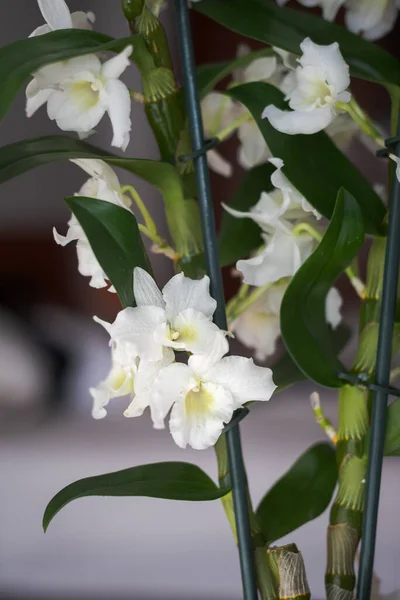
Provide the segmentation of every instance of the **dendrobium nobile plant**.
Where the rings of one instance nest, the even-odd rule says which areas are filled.
[[[51,500],[44,514],[44,529],[62,507],[76,498],[91,495],[140,495],[177,500],[221,500],[236,540],[237,534],[226,439],[228,429],[256,401],[279,402],[279,390],[305,379],[338,390],[338,418],[336,426],[325,417],[317,391],[311,395],[311,410],[329,439],[306,450],[254,509],[247,489],[251,542],[258,592],[263,600],[310,597],[303,558],[295,544],[278,547],[274,542],[322,513],[332,501],[327,537],[326,595],[329,600],[353,599],[356,579],[354,564],[362,530],[372,393],[366,384],[374,379],[387,229],[386,190],[379,192],[347,157],[352,140],[357,137],[372,153],[385,147],[385,137],[396,136],[400,101],[400,66],[395,58],[372,42],[392,30],[400,7],[394,0],[298,0],[304,7],[320,7],[320,14],[287,7],[284,0],[192,0],[191,8],[248,38],[264,44],[258,51],[240,43],[236,56],[223,63],[200,65],[196,75],[201,104],[209,167],[227,179],[237,167],[221,154],[216,144],[236,134],[238,142],[237,162],[246,172],[235,196],[219,198],[224,212],[218,240],[220,267],[232,265],[232,274],[239,282],[237,293],[226,303],[227,329],[219,327],[213,319],[217,306],[206,270],[195,178],[195,164],[182,88],[178,84],[159,14],[164,0],[121,0],[129,31],[121,40],[94,31],[95,13],[71,12],[64,0],[36,0],[45,22],[27,38],[1,48],[0,115],[4,117],[19,90],[26,84],[26,115],[30,118],[43,109],[58,128],[73,135],[54,135],[19,141],[0,149],[0,177],[2,182],[46,163],[65,158],[87,173],[88,179],[74,197],[65,198],[72,214],[65,231],[53,231],[55,242],[63,246],[76,241],[78,268],[90,286],[118,294],[122,307],[112,323],[93,317],[110,335],[111,371],[91,388],[93,418],[102,420],[114,398],[127,397],[123,415],[131,419],[149,411],[155,429],[170,427],[171,443],[200,450],[214,447],[218,465],[218,484],[193,464],[185,462],[147,464],[71,483]],[[392,101],[391,131],[382,131],[360,105],[351,90],[351,76],[384,85]],[[341,322],[342,298],[335,284],[340,277],[347,278],[360,304],[358,346],[350,369],[337,358],[350,335]],[[132,102],[141,104],[159,147],[160,160],[129,157]],[[163,199],[169,239],[162,238],[145,203],[133,186],[123,184],[123,171],[137,175],[157,188]],[[140,236],[151,239],[153,252],[170,258],[175,274],[160,291]],[[387,456],[400,454],[400,398],[389,405],[384,452]],[[106,113],[113,127],[110,145],[123,151],[119,155],[86,142]],[[234,336],[250,349],[255,359],[229,355],[229,342]],[[143,91],[130,90],[121,78],[128,69],[138,69]],[[400,176],[400,159],[388,150],[389,183]],[[368,239],[368,262],[365,276],[359,274],[358,255]],[[273,358],[281,336],[286,350],[278,361]],[[393,355],[400,345],[398,324],[394,326]],[[344,15],[345,27],[332,23],[340,10]],[[132,202],[141,216],[139,224],[131,209]]]

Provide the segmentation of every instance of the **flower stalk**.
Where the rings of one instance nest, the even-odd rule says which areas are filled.
[[[381,133],[376,127],[373,121],[359,105],[353,96],[349,103],[341,102],[337,102],[335,106],[338,109],[347,112],[352,119],[364,133],[376,142],[378,146],[385,147],[385,143]]]
[[[337,459],[339,471],[339,487],[330,514],[330,524],[328,528],[328,555],[325,581],[328,600],[332,600],[340,594],[345,600],[353,598],[353,592],[356,581],[354,566],[358,546],[361,539],[365,496],[366,460],[365,451],[365,440],[370,424],[370,394],[366,388],[344,385],[339,391],[338,404]],[[364,334],[377,322],[383,280],[382,261],[387,239],[376,237],[369,252],[365,293],[360,312],[360,345],[351,371],[358,373],[361,367],[372,375],[375,369],[375,356],[364,347],[370,339]],[[368,355],[368,365],[359,358]]]

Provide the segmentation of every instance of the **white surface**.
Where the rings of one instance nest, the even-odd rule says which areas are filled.
[[[82,598],[86,595],[98,598],[187,598],[240,599],[241,593],[238,560],[232,537],[219,501],[207,503],[188,503],[139,498],[85,498],[70,504],[57,515],[45,536],[41,529],[41,517],[46,503],[61,487],[81,477],[112,471],[143,463],[171,460],[193,461],[215,478],[215,459],[212,451],[183,451],[175,446],[167,432],[153,431],[148,418],[126,420],[116,416],[97,423],[87,418],[70,416],[48,423],[33,431],[2,437],[0,451],[4,458],[1,475],[3,485],[0,499],[1,563],[0,590],[16,591],[25,599],[29,593],[51,598],[63,595]],[[308,404],[309,388],[304,385],[273,398],[269,404],[256,406],[242,424],[244,450],[255,503],[305,448],[323,437],[313,419]],[[387,459],[384,470],[377,555],[377,572],[382,580],[382,592],[387,593],[400,587],[400,574],[396,566],[400,563],[399,525],[394,525],[400,492],[399,459]],[[323,575],[325,559],[325,529],[328,518],[326,514],[287,537],[287,541],[296,541],[304,555],[310,584],[315,598],[323,597]],[[322,398],[330,413],[336,409],[325,392]]]

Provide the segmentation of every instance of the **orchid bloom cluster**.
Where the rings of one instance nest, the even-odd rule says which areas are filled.
[[[125,150],[129,142],[131,123],[130,115],[131,107],[130,93],[127,87],[119,78],[130,64],[129,57],[134,49],[129,44],[121,53],[102,63],[96,54],[89,54],[50,64],[39,69],[26,89],[26,113],[29,118],[42,106],[46,104],[49,118],[55,121],[61,130],[77,132],[81,139],[90,136],[105,114],[109,115],[113,130],[112,145]],[[64,0],[38,0],[39,7],[45,20],[46,24],[35,29],[31,36],[38,36],[52,31],[71,28],[90,29],[95,17],[92,13],[75,12],[71,14]]]
[[[321,217],[302,195],[290,182],[282,171],[284,164],[281,159],[273,158],[268,161],[277,168],[271,177],[272,191],[262,193],[258,203],[247,212],[238,211],[224,205],[225,209],[235,218],[250,218],[260,226],[263,244],[253,257],[239,260],[235,268],[242,274],[245,285],[253,286],[260,289],[261,293],[254,293],[256,299],[232,322],[231,329],[244,344],[254,349],[256,358],[262,361],[275,352],[277,341],[280,335],[279,313],[282,300],[291,278],[317,245],[316,239],[320,235],[315,228]],[[326,319],[334,329],[341,321],[340,309],[342,300],[336,288],[332,288],[327,296],[326,305]]]
[[[83,185],[76,195],[105,201],[129,209],[132,200],[126,195],[122,194],[119,180],[112,168],[102,160],[94,159],[71,159],[72,162],[81,167],[90,177]],[[90,277],[89,286],[96,288],[105,288],[108,284],[108,280],[93,251],[81,226],[73,214],[68,222],[68,229],[65,236],[60,234],[53,227],[53,234],[55,241],[63,247],[73,241],[77,242],[78,271],[84,276]],[[112,285],[108,291],[116,292]]]
[[[283,111],[273,106],[267,106],[262,116],[268,119],[273,127],[284,133],[293,134],[303,133],[310,134],[324,129],[340,149],[346,150],[354,137],[359,133],[359,129],[347,112],[351,96],[347,89],[350,83],[349,70],[341,54],[337,43],[327,46],[319,46],[307,38],[300,45],[303,55],[297,60],[294,55],[275,47],[270,55],[257,58],[245,67],[235,71],[230,87],[257,81],[263,81],[275,86],[283,92],[292,111]],[[224,139],[225,134],[236,130],[239,142],[238,163],[245,169],[250,169],[267,161],[272,155],[255,121],[245,107],[220,92],[210,92],[202,102],[202,110],[205,132],[208,137],[219,137]],[[231,177],[234,167],[215,149],[208,152],[208,160],[210,168],[224,177]],[[246,46],[240,45],[238,51],[239,58],[247,55],[250,51]]]
[[[338,12],[342,6],[345,10],[345,26],[352,32],[356,34],[360,34],[366,39],[371,41],[379,39],[389,33],[393,28],[395,24],[400,6],[399,0],[298,0],[299,3],[306,7],[321,7],[323,18],[332,22],[336,17]],[[284,6],[288,0],[276,0],[279,6]]]
[[[110,335],[112,366],[108,376],[92,390],[94,418],[104,418],[110,400],[128,395],[131,401],[123,414],[128,417],[140,416],[148,407],[155,428],[162,428],[167,415],[171,413],[169,424],[173,438],[178,445],[202,449],[214,444],[235,411],[249,401],[269,399],[275,388],[270,370],[255,365],[251,359],[226,355],[229,349],[226,332],[220,330],[211,320],[217,304],[210,295],[208,277],[194,281],[179,273],[170,280],[161,292],[150,275],[141,268],[134,268],[134,295],[138,306],[122,310],[111,324],[97,319]],[[244,304],[236,303],[228,328],[246,345],[254,349],[255,359],[263,361],[274,353],[280,333],[280,306],[290,280],[316,247],[322,233],[321,216],[286,177],[282,159],[272,156],[256,123],[246,108],[220,93],[212,91],[202,104],[206,135],[215,136],[221,128],[229,133],[237,129],[240,144],[238,161],[245,169],[268,161],[276,168],[271,177],[271,189],[262,193],[257,203],[246,213],[222,205],[234,218],[250,218],[260,226],[260,245],[254,255],[237,260],[236,268],[242,277],[246,296]],[[267,105],[262,115],[278,130],[287,134],[309,134],[325,129],[334,139],[346,132],[346,142],[355,128],[345,109],[351,101],[349,71],[337,44],[319,46],[307,38],[301,43],[302,56],[298,59],[277,47],[233,72],[233,85],[265,80],[284,92],[290,111]],[[131,128],[129,91],[119,78],[128,65],[132,47],[128,45],[121,53],[105,62],[91,54],[44,66],[35,73],[27,89],[27,115],[46,103],[48,114],[63,130],[77,132],[81,138],[91,134],[105,113],[109,114],[113,128],[113,145],[126,149]],[[90,176],[76,195],[108,202],[130,211],[131,203],[112,168],[100,159],[72,159]],[[108,287],[109,282],[79,222],[72,215],[65,235],[53,230],[55,241],[62,246],[76,240],[79,273],[90,278],[89,285],[96,288]],[[95,18],[91,13],[70,13],[64,1],[37,0],[46,23],[33,32],[33,36],[71,27],[90,28]],[[341,297],[334,287],[326,298],[326,319],[334,329],[340,322]],[[210,166],[228,177],[233,168],[213,149],[208,154]],[[141,211],[147,224],[152,219],[143,205]],[[241,45],[238,57],[246,57],[249,50]],[[162,3],[154,1],[152,7],[156,13]],[[188,357],[187,365],[180,361],[185,352]]]
[[[136,308],[126,308],[120,312],[112,324],[98,320],[110,335],[112,351],[112,368],[106,379],[90,391],[93,397],[93,418],[103,418],[106,414],[106,407],[112,398],[129,395],[132,400],[123,414],[127,417],[138,417],[149,407],[154,428],[163,428],[165,419],[170,411],[169,427],[173,438],[177,445],[183,448],[188,444],[196,449],[204,449],[216,443],[224,427],[231,419],[234,411],[249,401],[260,400],[269,400],[275,388],[270,369],[256,366],[251,359],[235,356],[225,356],[229,349],[226,333],[218,328],[211,320],[217,304],[209,293],[209,278],[205,276],[199,280],[191,280],[181,273],[173,277],[160,292],[153,278],[145,271],[137,267],[134,271],[134,293],[137,304]],[[175,352],[186,352],[189,356],[187,364],[175,361]]]

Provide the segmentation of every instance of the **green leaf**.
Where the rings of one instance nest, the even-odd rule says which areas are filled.
[[[54,517],[62,508],[75,499],[90,496],[142,496],[175,500],[196,501],[208,501],[220,498],[230,491],[225,488],[219,488],[208,475],[195,465],[183,462],[164,462],[138,466],[107,474],[81,479],[64,488],[54,496],[47,506],[43,518],[43,527],[45,532]]]
[[[275,365],[271,366],[273,373],[273,379],[277,387],[278,392],[298,382],[307,380],[306,375],[301,371],[288,353],[285,353],[278,361]],[[351,337],[351,330],[347,327],[343,325],[339,325],[335,330],[331,331],[332,343],[335,353],[339,354],[346,345]]]
[[[310,37],[314,43],[325,45],[337,42],[353,76],[386,84],[400,85],[400,64],[395,58],[377,45],[362,39],[360,36],[351,33],[343,27],[328,22],[314,15],[285,7],[280,7],[272,0],[203,0],[193,5],[194,9],[218,22],[235,32],[248,37],[286,50],[298,55],[300,54],[300,44],[306,37]]]
[[[101,159],[113,166],[122,168],[135,174],[156,187],[162,195],[165,203],[166,214],[178,253],[185,257],[197,253],[201,235],[198,217],[196,220],[197,208],[193,200],[184,198],[181,180],[177,171],[171,163],[146,159],[136,159],[117,156],[103,150],[85,142],[59,135],[55,135],[24,140],[0,148],[0,184],[36,167],[62,159],[81,158],[92,158]],[[191,227],[190,234],[184,228]],[[186,247],[189,242],[193,247]]]
[[[133,290],[133,268],[139,266],[151,273],[151,269],[135,217],[130,211],[109,202],[91,198],[73,196],[66,199],[67,204],[81,225],[87,237],[94,254],[117,292],[123,307],[135,305]]]
[[[219,249],[221,266],[229,265],[248,255],[254,250],[262,245],[261,231],[259,226],[252,220],[248,218],[241,219],[233,216],[226,211],[223,211],[219,240]],[[275,169],[271,164],[267,163],[256,167],[247,172],[244,177],[229,206],[237,210],[243,211],[247,211],[258,202],[260,196],[263,191],[267,191],[271,189],[270,177]]]
[[[228,61],[217,63],[211,63],[200,65],[197,69],[197,83],[201,98],[203,98],[214,89],[216,85],[236,69],[243,68],[257,59],[267,56],[274,56],[274,52],[268,48],[263,49],[250,52],[246,55],[232,61]]]
[[[398,398],[390,404],[387,410],[387,422],[385,438],[384,453],[385,456],[400,456],[400,398]]]
[[[333,216],[322,240],[316,249],[295,274],[289,285],[282,302],[281,311],[281,327],[283,339],[288,351],[302,372],[311,380],[328,387],[341,387],[344,381],[338,378],[337,373],[346,370],[337,357],[337,353],[331,341],[330,328],[325,319],[325,300],[328,292],[338,277],[358,254],[363,244],[364,232],[362,214],[356,200],[343,188],[339,193]]]
[[[0,79],[1,83],[0,106],[0,119],[2,119],[26,80],[41,67],[45,65],[70,58],[87,54],[108,51],[121,52],[128,44],[133,45],[133,52],[130,58],[141,65],[140,58],[145,51],[145,42],[138,36],[133,36],[116,40],[108,36],[92,31],[70,29],[72,30],[60,30],[39,36],[17,41],[0,48]]]
[[[281,158],[285,162],[283,171],[291,182],[317,210],[327,218],[331,217],[339,189],[343,186],[354,196],[363,212],[366,223],[366,231],[373,234],[382,233],[382,223],[385,216],[385,208],[382,201],[360,172],[334,144],[327,134],[322,132],[312,135],[289,135],[280,133],[271,126],[267,119],[261,119],[262,110],[271,103],[281,108],[287,108],[282,92],[270,84],[260,82],[247,84],[233,88],[225,92],[231,97],[243,103],[253,115],[273,156]]]
[[[261,501],[257,509],[256,514],[262,533],[269,543],[276,541],[311,520],[319,516],[328,506],[334,491],[337,479],[337,470],[335,450],[329,443],[318,443],[307,450],[293,465],[290,469],[267,493]]]

